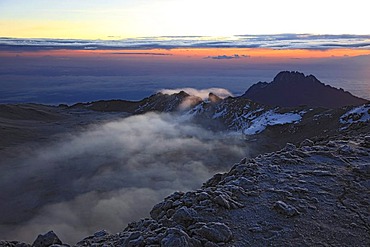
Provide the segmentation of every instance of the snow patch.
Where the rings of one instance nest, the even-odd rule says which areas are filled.
[[[253,135],[261,132],[266,129],[267,126],[280,125],[291,123],[295,123],[299,122],[302,118],[302,115],[306,112],[294,113],[285,113],[283,114],[277,113],[273,110],[271,110],[264,113],[258,117],[252,120],[249,126],[242,131],[246,135]]]
[[[211,117],[214,119],[220,118],[224,116],[226,113],[227,115],[227,110],[225,107],[222,111],[218,112],[217,112]]]
[[[349,124],[361,122],[365,122],[370,121],[370,104],[365,105],[361,106],[360,106],[353,109],[349,111],[340,117],[340,123],[343,124]]]

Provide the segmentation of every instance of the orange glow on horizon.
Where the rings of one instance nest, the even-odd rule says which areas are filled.
[[[18,55],[28,57],[41,57],[45,56],[66,57],[96,57],[109,58],[130,57],[142,58],[147,57],[155,57],[183,59],[199,59],[210,58],[220,56],[239,56],[240,58],[251,59],[290,59],[294,58],[301,59],[320,58],[343,57],[351,57],[365,55],[370,55],[370,50],[358,49],[337,49],[319,50],[297,49],[283,49],[279,50],[275,49],[257,48],[179,48],[175,49],[157,49],[125,50],[124,49],[118,50],[68,50],[58,49],[35,51],[0,51],[0,56],[13,56]],[[237,61],[242,59],[233,59]]]

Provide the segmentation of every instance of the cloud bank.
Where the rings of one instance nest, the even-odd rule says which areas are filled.
[[[131,49],[154,49],[158,48],[163,49],[186,48],[260,48],[283,49],[316,49],[323,50],[335,48],[353,48],[370,49],[370,35],[324,35],[302,34],[275,34],[273,35],[239,35],[217,39],[212,37],[190,36],[147,37],[134,39],[108,40],[90,40],[68,39],[34,39],[0,38],[0,50],[37,50],[66,49],[79,50],[83,49],[90,50]]]
[[[169,95],[178,93],[182,91],[183,91],[192,96],[195,96],[200,98],[203,100],[207,100],[210,93],[212,93],[223,99],[224,98],[231,96],[233,96],[233,94],[229,91],[226,89],[222,88],[218,88],[198,89],[200,90],[193,88],[178,88],[176,89],[163,89],[158,92],[160,92],[164,94],[169,94]]]
[[[235,54],[231,56],[226,55],[212,56],[208,56],[204,58],[207,59],[214,59],[218,60],[227,59],[225,60],[234,59],[247,58],[251,56],[245,55],[241,55]]]
[[[53,229],[64,242],[73,243],[101,229],[105,229],[113,233],[122,230],[128,222],[147,216],[152,206],[165,196],[177,190],[187,190],[197,188],[216,172],[227,170],[230,166],[247,154],[242,142],[234,136],[214,134],[194,125],[189,121],[179,116],[149,113],[151,114],[135,116],[97,126],[78,134],[62,138],[59,142],[32,151],[18,150],[22,157],[18,159],[2,160],[0,166],[2,196],[7,203],[0,203],[0,239],[17,239],[30,242],[40,233]]]

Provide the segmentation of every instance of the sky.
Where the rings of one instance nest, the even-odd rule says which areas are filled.
[[[362,1],[322,1],[262,0],[258,1],[234,0],[224,1],[196,0],[108,0],[104,1],[92,0],[0,0],[0,103],[31,102],[53,104],[116,98],[138,100],[165,88],[192,87],[199,89],[213,87],[224,87],[236,95],[241,94],[257,81],[270,81],[282,70],[298,70],[306,74],[313,74],[324,83],[343,88],[361,97],[370,98],[370,32],[367,27],[368,15]]]
[[[0,5],[0,37],[35,38],[63,38],[86,39],[116,39],[155,36],[187,36],[191,35],[212,36],[227,36],[247,34],[309,33],[318,34],[370,34],[367,27],[368,17],[368,11],[363,5],[363,0],[341,1],[323,0],[305,0],[301,1],[291,0],[253,0],[231,0],[227,1],[211,0],[110,0],[104,1],[100,0],[1,0]]]

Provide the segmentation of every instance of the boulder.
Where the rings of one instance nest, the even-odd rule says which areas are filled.
[[[33,243],[32,246],[35,247],[48,247],[54,244],[57,244],[62,245],[62,242],[58,237],[53,231],[50,231],[45,234],[44,235],[40,234]]]
[[[187,226],[191,224],[196,221],[197,216],[197,212],[194,209],[184,206],[180,208],[173,214],[172,219],[172,220],[181,225]]]
[[[229,242],[232,238],[232,233],[229,227],[222,223],[216,222],[211,222],[203,226],[199,229],[194,230],[194,233],[199,236],[212,242],[218,243],[223,242]]]

